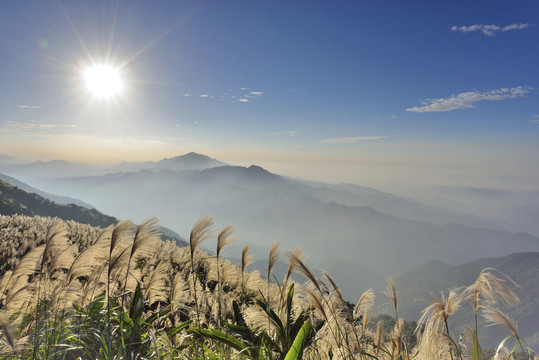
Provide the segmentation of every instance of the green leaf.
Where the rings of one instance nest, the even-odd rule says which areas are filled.
[[[187,321],[174,327],[170,327],[165,329],[166,334],[169,339],[173,337],[181,331],[189,326],[192,321],[193,320],[188,320],[190,321]]]
[[[309,334],[311,330],[311,326],[308,320],[302,327],[295,339],[292,346],[286,355],[285,360],[297,360],[302,358],[304,347],[304,341]]]

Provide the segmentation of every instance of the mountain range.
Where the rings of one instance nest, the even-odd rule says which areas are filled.
[[[267,252],[274,240],[281,240],[281,262],[276,263],[274,274],[279,281],[286,269],[284,252],[296,246],[302,247],[308,257],[308,263],[319,277],[319,269],[327,270],[340,285],[345,297],[354,303],[363,291],[371,287],[379,289],[376,310],[381,313],[389,312],[381,294],[383,279],[388,276],[395,276],[399,295],[399,314],[410,320],[416,320],[432,299],[430,294],[471,285],[483,268],[495,268],[512,278],[521,287],[513,289],[521,299],[521,305],[514,309],[503,309],[518,322],[521,333],[533,346],[539,337],[536,325],[539,320],[539,296],[536,275],[539,270],[539,239],[531,234],[507,231],[515,227],[515,222],[499,223],[494,216],[475,215],[468,212],[472,206],[455,206],[465,204],[467,192],[471,200],[487,196],[490,205],[498,206],[500,198],[513,199],[512,204],[521,204],[523,200],[506,192],[473,188],[440,188],[440,197],[451,198],[447,207],[440,206],[441,202],[428,204],[366,187],[350,184],[327,184],[296,180],[273,174],[258,166],[243,167],[228,165],[200,154],[191,153],[186,155],[154,162],[120,164],[111,171],[103,169],[96,176],[73,172],[71,176],[35,176],[27,178],[32,186],[6,175],[0,176],[0,214],[16,213],[61,216],[77,214],[113,221],[117,219],[99,213],[91,204],[108,214],[138,222],[149,216],[157,216],[163,224],[182,234],[187,234],[197,219],[208,213],[214,215],[219,225],[233,224],[241,241],[226,249],[225,255],[237,258],[244,243],[249,244],[258,259],[251,268],[265,272]],[[451,323],[452,328],[459,328],[473,318],[469,309],[464,309]],[[488,343],[503,338],[504,330],[494,328],[484,335]],[[26,165],[26,173],[37,175],[45,163]],[[40,174],[53,174],[60,162],[52,162],[49,169]],[[59,203],[73,201],[85,204],[87,208]],[[55,203],[40,197],[56,198]],[[76,221],[90,223],[88,218]]]
[[[181,234],[187,234],[194,223],[205,214],[214,215],[220,227],[232,223],[241,242],[249,244],[258,258],[263,258],[274,240],[279,240],[284,251],[300,245],[314,264],[347,262],[356,266],[347,266],[348,272],[363,272],[367,269],[381,277],[396,276],[433,258],[454,265],[460,264],[481,258],[502,256],[518,251],[539,251],[539,239],[529,234],[508,232],[504,226],[490,219],[456,210],[429,205],[369,188],[353,185],[313,184],[279,176],[257,166],[244,167],[227,165],[203,155],[192,153],[186,155],[157,162],[130,164],[135,171],[112,172],[105,175],[31,178],[32,185],[45,191],[79,199],[119,218],[129,218],[138,222],[150,216],[157,216],[164,225]],[[344,293],[353,298],[362,292],[366,286],[357,281],[358,277],[349,277],[342,285]],[[239,255],[239,245],[228,250]]]

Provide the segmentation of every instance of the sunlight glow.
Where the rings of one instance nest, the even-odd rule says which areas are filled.
[[[84,77],[87,89],[95,96],[101,98],[109,98],[120,93],[121,93],[123,86],[119,71],[109,65],[94,65],[86,69],[84,73]]]

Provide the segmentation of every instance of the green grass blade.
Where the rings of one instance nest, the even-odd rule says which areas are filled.
[[[311,330],[311,326],[308,320],[302,327],[299,332],[294,341],[292,346],[286,355],[285,360],[296,360],[301,359],[303,353],[304,347],[304,341],[306,337],[307,337]]]

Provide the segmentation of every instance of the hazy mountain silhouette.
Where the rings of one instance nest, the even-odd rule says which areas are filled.
[[[71,197],[65,196],[60,196],[48,193],[35,188],[15,178],[6,175],[0,174],[0,178],[13,185],[17,187],[30,193],[34,193],[39,195],[44,198],[56,203],[65,205],[70,204],[74,204],[86,208],[91,209],[94,207],[82,201]]]
[[[283,248],[287,250],[300,245],[314,262],[321,262],[331,258],[360,262],[382,276],[396,275],[431,258],[457,264],[488,256],[503,256],[515,251],[539,250],[539,239],[526,234],[517,234],[456,224],[436,224],[389,215],[365,206],[351,206],[319,200],[316,189],[305,190],[305,185],[273,174],[259,167],[222,166],[201,170],[175,171],[168,170],[115,173],[103,176],[64,178],[40,182],[40,187],[55,193],[61,192],[94,204],[108,213],[138,221],[150,216],[156,216],[167,226],[180,233],[188,233],[192,225],[204,214],[212,214],[220,225],[233,224],[242,242],[268,248],[275,239],[280,240]],[[256,254],[261,258],[267,254]]]
[[[184,155],[163,159],[156,162],[151,161],[145,162],[123,162],[112,167],[106,168],[107,172],[131,172],[143,170],[171,170],[175,171],[190,170],[198,170],[227,165],[220,161],[198,153],[192,152]]]
[[[74,203],[58,203],[37,193],[30,190],[21,188],[16,184],[22,184],[30,189],[32,188],[14,178],[10,178],[13,182],[9,182],[4,179],[9,177],[0,174],[0,215],[11,215],[18,214],[30,216],[43,216],[56,217],[66,220],[73,220],[80,223],[87,224],[104,228],[110,225],[114,225],[119,221],[114,217],[105,215],[90,206],[81,206]],[[188,245],[187,241],[178,234],[170,229],[162,226],[159,229],[163,236],[162,238],[176,241],[180,246],[184,246]],[[53,199],[58,198],[64,201],[72,198],[55,196],[51,194],[45,193],[49,196]],[[75,199],[74,198],[74,202],[84,203]],[[44,192],[34,189],[40,193]]]
[[[175,171],[188,170],[199,170],[226,165],[226,164],[220,161],[198,153],[191,152],[187,154],[165,159],[155,162],[151,161],[145,162],[125,162],[112,166],[100,167],[100,166],[69,162],[64,160],[40,161],[36,161],[28,163],[7,162],[2,162],[0,157],[0,172],[8,175],[28,182],[32,182],[36,179],[75,176],[96,176],[120,172],[135,172],[143,170],[171,170]]]
[[[2,154],[0,154],[0,166],[4,165],[14,165],[19,164],[24,162],[14,157]]]
[[[94,226],[106,227],[117,222],[116,218],[105,215],[94,209],[89,209],[73,204],[58,204],[42,197],[40,195],[23,190],[0,178],[0,214],[5,215],[11,215],[18,214],[30,216],[38,215],[43,216],[58,217],[65,220],[73,220],[77,222]]]

